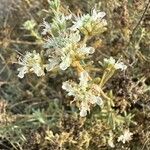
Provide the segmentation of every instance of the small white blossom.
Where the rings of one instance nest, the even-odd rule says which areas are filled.
[[[97,10],[95,9],[93,9],[92,14],[93,21],[94,19],[95,21],[99,19],[100,20],[107,14],[104,12],[97,12]]]
[[[84,44],[83,47],[82,47],[78,49],[80,53],[87,54],[93,54],[95,51],[96,50],[92,47],[86,47],[86,44]]]
[[[109,139],[108,141],[108,145],[112,148],[116,147],[115,146],[113,142],[113,139]]]
[[[72,14],[71,14],[67,16],[66,16],[63,14],[56,14],[54,18],[53,19],[52,23],[51,24],[47,22],[44,20],[42,25],[44,28],[42,32],[43,36],[44,35],[48,34],[46,33],[55,34],[55,32],[59,33],[58,32],[66,30],[67,26],[67,21],[71,19],[72,18]]]
[[[115,69],[120,69],[123,70],[121,71],[126,70],[127,66],[122,62],[116,62],[114,58],[110,57],[111,58],[107,59],[105,57],[104,62],[105,64],[113,66]]]
[[[100,106],[104,105],[103,104],[102,98],[98,96],[92,95],[91,97],[90,95],[90,100],[91,98],[90,103],[99,105]]]
[[[125,143],[130,141],[131,139],[132,141],[132,137],[133,133],[130,132],[129,129],[125,129],[122,135],[119,136],[117,141],[120,142],[120,141],[125,144]]]
[[[67,91],[69,96],[73,96],[75,101],[79,101],[80,103],[79,110],[80,108],[80,115],[81,117],[85,117],[87,114],[87,112],[90,112],[90,106],[93,105],[97,105],[101,106],[103,105],[103,101],[102,101],[98,87],[98,85],[93,84],[89,82],[89,77],[88,73],[84,71],[80,73],[80,79],[79,77],[80,83],[78,84],[72,81],[69,81],[63,82],[62,88]]]
[[[80,111],[80,115],[81,117],[85,117],[87,114],[87,108],[85,107],[81,107]]]
[[[42,60],[40,54],[35,52],[34,50],[33,53],[27,52],[25,56],[19,61],[19,64],[23,66],[20,68],[18,68],[19,73],[18,76],[18,77],[23,78],[26,73],[30,72],[34,72],[37,76],[41,76],[45,74],[44,72],[44,68],[42,62]]]
[[[80,77],[79,78],[80,82],[79,85],[82,86],[87,87],[87,86],[89,79],[89,74],[85,71],[84,71],[80,73]]]
[[[105,12],[100,12],[95,9],[94,9],[91,14],[92,15],[86,14],[88,15],[79,16],[74,19],[77,21],[73,22],[74,24],[70,29],[73,31],[80,30],[82,33],[87,34],[93,35],[101,33],[105,31],[106,29],[106,27],[105,27],[107,24],[106,20],[102,18],[106,15]]]
[[[59,65],[61,70],[65,70],[71,65],[72,61],[70,55],[71,54],[67,54],[67,55],[61,57],[61,61],[62,60],[60,64],[61,65]]]
[[[121,69],[122,71],[127,69],[127,66],[122,62],[118,63],[116,63],[115,66],[116,69]]]
[[[54,37],[47,39],[47,41],[44,46],[44,48],[52,48],[57,50],[58,52],[58,50],[63,48],[64,49],[69,47],[70,45],[75,44],[80,41],[81,37],[79,33],[80,32],[71,33],[67,33],[67,32],[65,33],[61,33],[58,37]],[[60,50],[58,53],[59,53],[62,51]]]
[[[104,63],[114,65],[116,62],[114,58],[112,57],[108,58],[110,59],[104,58]]]
[[[44,70],[41,65],[37,63],[38,64],[36,64],[31,67],[33,68],[29,70],[33,71],[37,76],[41,76],[45,75]]]
[[[112,148],[114,148],[115,147],[113,137],[114,139],[114,136],[111,130],[109,133],[108,145]]]
[[[76,20],[77,21],[73,22],[74,24],[70,29],[73,31],[77,31],[75,30],[82,28],[86,22],[90,19],[90,15],[88,14],[86,15],[84,15],[80,17],[81,16],[79,16],[75,18]]]
[[[28,67],[27,66],[23,66],[23,67],[17,69],[19,72],[18,76],[19,78],[23,78],[24,76],[24,74],[28,73]]]
[[[56,58],[47,59],[49,60],[49,63],[45,65],[47,66],[45,67],[47,71],[50,71],[56,68],[57,68],[59,61],[60,60]]]
[[[63,81],[62,88],[63,89],[65,90],[69,93],[66,95],[71,96],[75,96],[78,92],[79,91],[75,89],[77,89],[77,84],[75,82],[71,81],[65,81],[64,83]]]
[[[23,27],[27,30],[33,30],[36,25],[36,24],[35,20],[27,20],[23,25]]]
[[[46,35],[51,29],[51,27],[49,23],[44,20],[43,23],[43,25],[42,25],[44,28],[41,34],[44,35]]]
[[[88,103],[87,104],[86,100],[83,102],[81,102],[80,112],[80,116],[83,117],[85,117],[86,116],[88,111],[90,111],[90,109]]]

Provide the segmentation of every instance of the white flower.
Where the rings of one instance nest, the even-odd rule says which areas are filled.
[[[69,29],[73,31],[80,30],[83,34],[87,34],[94,35],[99,34],[105,31],[106,29],[106,27],[105,27],[107,24],[106,20],[102,18],[106,15],[105,12],[100,12],[95,9],[94,9],[91,14],[92,15],[86,14],[88,15],[79,16],[74,19],[77,21],[73,22],[73,26]]]
[[[61,70],[66,70],[71,64],[72,62],[72,60],[69,53],[68,55],[62,56],[61,59],[62,60],[60,64],[61,65],[59,65]]]
[[[117,141],[119,142],[122,141],[122,143],[128,142],[133,139],[132,138],[133,133],[130,132],[129,129],[125,129],[122,135],[119,136]]]
[[[79,101],[80,105],[78,106],[80,110],[80,115],[81,117],[85,117],[87,114],[87,112],[90,112],[90,106],[93,105],[97,105],[102,106],[103,104],[103,102],[100,96],[100,93],[98,87],[97,87],[98,85],[93,84],[89,82],[89,77],[88,73],[84,71],[80,73],[80,79],[79,77],[80,83],[78,84],[72,81],[69,81],[63,82],[62,88],[67,91],[69,96],[73,96],[75,101]]]
[[[42,25],[44,28],[41,34],[44,35],[46,35],[51,29],[51,27],[49,23],[44,20],[43,23],[43,25]]]
[[[88,54],[93,54],[95,51],[96,50],[92,47],[86,47],[86,44],[84,44],[83,47],[79,48],[78,50],[79,52],[85,54],[83,55]]]
[[[99,19],[100,20],[107,14],[104,12],[97,12],[97,10],[95,9],[93,9],[92,14],[93,21],[94,19],[95,21]]]
[[[81,107],[80,111],[80,115],[81,117],[85,117],[87,114],[87,108],[85,107]]]
[[[104,63],[114,65],[116,61],[115,60],[113,57],[108,58],[110,59],[104,58]]]
[[[87,87],[89,79],[89,74],[85,71],[84,71],[80,73],[79,81],[80,79],[80,81],[79,85],[85,87]]]
[[[35,20],[27,20],[23,25],[26,30],[33,30],[36,25],[36,24]]]
[[[115,147],[114,142],[113,138],[114,140],[114,136],[112,131],[111,130],[109,133],[108,145],[112,148],[114,148]]]
[[[113,142],[113,139],[108,139],[108,145],[112,148],[116,147],[115,146]]]
[[[79,32],[74,32],[76,33],[67,34],[69,33],[63,33],[59,35],[60,36],[54,38],[48,39],[46,45],[45,43],[45,48],[48,48],[49,50],[49,54],[48,54],[50,58],[49,59],[49,64],[47,64],[46,69],[49,71],[57,67],[58,67],[62,70],[66,70],[71,64],[74,57],[74,52],[78,42],[79,42],[81,38]]]
[[[67,28],[67,21],[71,19],[72,15],[71,13],[69,16],[65,16],[64,14],[56,14],[51,25],[53,31],[53,28],[55,33],[57,31],[59,34],[59,31],[65,31]]]
[[[105,58],[104,61],[105,64],[113,66],[115,69],[121,69],[122,71],[126,69],[127,68],[126,64],[125,66],[123,62],[116,62],[114,58],[110,57],[109,59]]]
[[[23,78],[26,73],[30,72],[34,72],[37,76],[41,76],[45,74],[44,71],[44,65],[42,64],[42,60],[40,54],[35,52],[34,50],[33,53],[27,52],[25,56],[24,55],[23,59],[19,60],[19,64],[23,66],[24,67],[18,68],[19,73],[18,76],[18,77]]]
[[[115,66],[116,69],[121,69],[122,71],[127,69],[127,66],[123,64],[125,63],[121,62],[120,63],[116,63]]]
[[[56,69],[59,63],[59,59],[57,58],[52,59],[54,58],[52,58],[47,60],[49,60],[49,62],[50,63],[46,64],[46,70],[49,71],[53,70],[55,67]]]
[[[76,43],[80,41],[81,39],[81,37],[78,31],[74,33],[71,33],[69,37],[68,38],[68,42],[71,43]]]
[[[19,78],[23,78],[26,73],[28,73],[28,67],[27,66],[23,66],[23,67],[17,69],[19,72],[18,76]]]
[[[42,32],[43,35],[47,35],[45,34],[49,33],[53,35],[55,35],[55,33],[59,33],[61,31],[65,31],[67,27],[67,20],[70,20],[72,18],[72,14],[71,14],[67,16],[66,16],[63,14],[56,14],[54,18],[53,19],[51,24],[47,22],[44,20],[42,25],[44,28]]]
[[[101,98],[101,97],[93,95],[89,98],[91,99],[90,102],[90,103],[99,105],[100,106],[104,105],[103,104],[103,102]]]
[[[33,70],[34,73],[38,76],[40,76],[45,75],[44,71],[40,64],[36,63],[38,64],[33,65],[31,71]]]
[[[76,91],[75,90],[72,84],[68,81],[64,82],[63,81],[62,88],[63,89],[67,91],[69,96],[75,96]]]
[[[90,15],[88,14],[86,15],[84,15],[80,17],[79,16],[75,18],[76,20],[77,21],[73,22],[74,24],[70,29],[73,31],[77,31],[75,30],[79,29],[84,26],[85,23],[90,19]]]
[[[80,112],[80,116],[83,117],[85,117],[86,116],[88,111],[90,111],[90,109],[88,104],[85,99],[85,102],[81,102]]]

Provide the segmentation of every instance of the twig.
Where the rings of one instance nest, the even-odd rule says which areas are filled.
[[[139,20],[138,22],[132,31],[129,41],[126,47],[125,46],[125,50],[126,50],[134,36],[135,33],[142,21],[149,7],[150,1],[150,0],[147,2],[149,3],[147,3],[142,15]]]
[[[8,40],[4,41],[6,40],[2,41],[0,41],[0,45],[6,42],[15,44],[19,44],[32,45],[41,45],[43,43],[33,42],[24,41],[16,40],[10,40],[12,39]]]

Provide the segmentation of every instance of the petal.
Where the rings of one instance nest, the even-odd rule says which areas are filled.
[[[85,54],[93,54],[95,51],[96,50],[92,47],[86,47],[86,45],[85,45],[80,49],[78,50]]]
[[[90,100],[88,101],[92,104],[96,104],[100,106],[104,105],[103,104],[103,102],[101,98],[101,97],[93,95],[92,94],[89,98]]]
[[[92,14],[92,19],[95,21],[99,20],[97,19],[101,19],[107,14],[104,12],[100,12],[95,10],[97,9],[93,9]]]
[[[116,147],[115,146],[112,139],[109,139],[108,141],[108,145],[112,148]]]
[[[97,18],[101,19],[102,18],[107,14],[104,12],[100,12],[97,14]]]
[[[28,71],[28,67],[26,66],[22,66],[24,67],[18,68],[19,73],[18,76],[19,78],[23,78],[24,77],[24,73],[25,75]]]
[[[62,60],[62,62],[60,64],[60,69],[62,70],[66,70],[71,64],[71,59],[69,53],[68,55],[61,58]]]
[[[89,101],[91,104],[95,104],[96,102],[96,96],[94,95],[90,95],[89,97]]]
[[[65,16],[66,21],[67,20],[70,20],[72,18],[72,14],[71,14],[67,16]]]
[[[121,63],[116,63],[115,66],[116,69],[121,69],[122,71],[127,69],[127,66],[122,63],[124,62],[119,62]]]
[[[69,96],[75,96],[75,91],[72,86],[70,82],[68,81],[64,82],[63,81],[62,88],[63,89],[67,91]]]
[[[72,88],[69,81],[65,81],[67,82],[63,82],[62,86],[62,90],[63,89],[67,91],[71,90],[69,89]]]
[[[80,41],[81,37],[78,31],[76,33],[72,34],[70,38],[71,38],[72,42],[74,42],[75,43]]]
[[[55,58],[56,59],[49,59],[49,64],[46,65],[46,70],[49,71],[53,70],[59,63],[59,59]]]
[[[85,117],[87,114],[87,110],[85,109],[81,109],[80,111],[80,115],[81,117]]]
[[[103,99],[102,101],[101,97],[96,96],[96,104],[100,106],[104,105],[103,104]]]
[[[38,64],[35,64],[33,67],[33,71],[37,76],[41,76],[45,75],[43,68]]]
[[[79,77],[80,82],[80,86],[87,87],[87,84],[89,80],[89,74],[85,71],[84,71],[80,73],[80,79]]]
[[[104,63],[114,65],[115,63],[115,59],[112,57],[108,58],[110,59],[104,58]]]
[[[47,35],[45,34],[51,30],[51,27],[49,23],[44,20],[43,23],[43,25],[42,25],[44,28],[41,34],[43,35]]]

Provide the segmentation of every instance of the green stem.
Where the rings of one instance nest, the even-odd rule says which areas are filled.
[[[111,68],[109,68],[105,70],[101,79],[100,85],[101,89],[107,81],[111,78],[115,71],[115,68],[114,70],[112,66]]]
[[[112,77],[115,71],[116,70],[111,70],[107,75],[103,83],[103,85]]]

